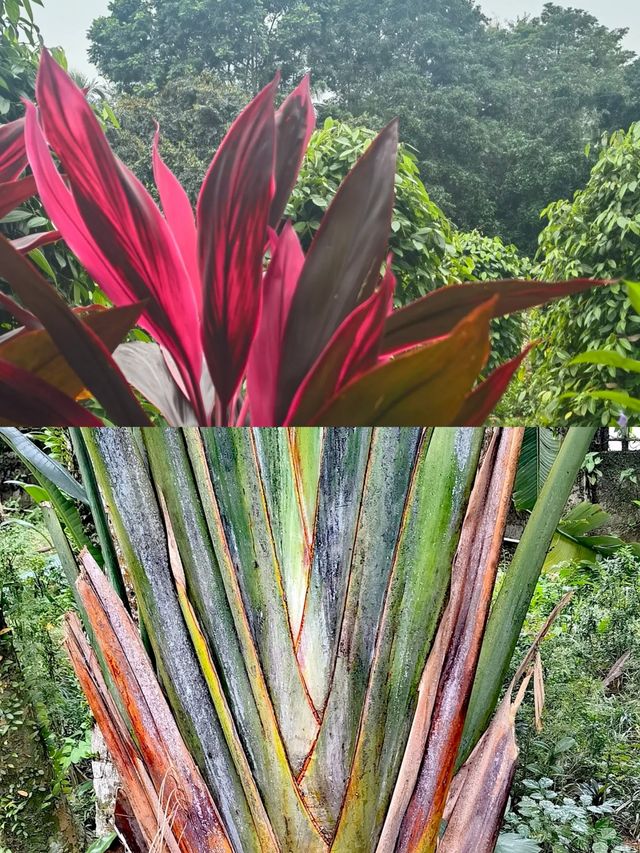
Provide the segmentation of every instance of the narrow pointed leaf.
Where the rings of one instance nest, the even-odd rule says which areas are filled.
[[[0,218],[4,217],[10,212],[36,194],[37,189],[35,180],[33,176],[29,176],[22,179],[5,183],[0,183]]]
[[[528,345],[519,355],[495,369],[491,374],[469,393],[454,421],[456,425],[473,426],[480,426],[484,424],[507,389],[513,376],[533,345]]]
[[[251,421],[255,427],[276,425],[276,407],[284,331],[291,303],[304,262],[304,253],[291,223],[287,222],[277,238],[272,238],[272,257],[263,282],[263,301],[259,324],[249,357],[247,373],[247,387],[251,409]]]
[[[27,158],[24,139],[24,117],[0,126],[0,182],[8,182],[15,181],[27,166]]]
[[[18,455],[45,478],[56,486],[67,495],[75,500],[88,504],[87,495],[82,485],[70,475],[66,469],[50,456],[45,453],[27,436],[15,428],[3,427],[0,431],[0,436],[11,448]]]
[[[114,303],[119,304],[147,300],[141,325],[172,353],[195,394],[201,368],[201,351],[197,334],[197,313],[193,290],[184,262],[168,225],[149,194],[135,177],[111,152],[105,135],[83,93],[47,52],[43,51],[36,86],[42,130],[33,104],[26,104],[26,141],[31,165],[45,209],[67,243]],[[52,160],[44,135],[61,162],[69,183],[66,187]]]
[[[276,139],[275,180],[275,192],[271,205],[268,224],[273,228],[277,228],[283,215],[287,202],[296,182],[297,177],[304,155],[315,125],[315,119],[310,90],[310,82],[307,74],[296,88],[287,97],[276,113],[275,121]]]
[[[475,309],[457,325],[449,335],[409,351],[379,365],[351,382],[315,416],[315,423],[330,425],[444,425],[453,423],[489,354],[489,322],[492,311],[492,301]]]
[[[638,360],[626,357],[617,352],[599,350],[582,353],[571,359],[570,364],[597,364],[609,366],[617,368],[621,370],[632,372],[640,372],[640,360]]]
[[[61,235],[58,231],[52,230],[50,231],[33,233],[20,238],[15,239],[11,241],[11,245],[18,251],[24,254],[46,245],[48,245],[61,239]]]
[[[86,386],[104,407],[107,413],[114,421],[129,425],[148,425],[149,421],[134,396],[127,382],[100,338],[74,314],[51,285],[42,278],[27,260],[14,250],[6,239],[0,236],[0,267],[3,276],[9,283],[27,309],[40,319],[61,353]]]
[[[461,319],[479,306],[497,297],[493,304],[492,317],[498,317],[538,305],[608,283],[594,280],[578,279],[564,282],[539,282],[510,280],[490,282],[478,282],[442,287],[422,298],[394,312],[387,323],[383,352],[392,353],[434,337],[448,334]]]
[[[202,342],[207,363],[223,409],[228,406],[242,379],[259,318],[261,298],[262,265],[273,186],[273,174],[275,150],[275,115],[273,101],[277,77],[245,109],[234,122],[217,152],[202,185],[197,207],[199,261],[204,292]]]
[[[86,503],[86,494],[80,485],[72,478],[53,460],[41,451],[30,438],[14,428],[1,428],[0,436],[14,451],[45,493],[45,499],[51,503],[56,513],[78,550],[87,547],[98,562],[102,562],[100,551],[91,541],[86,532],[78,509],[73,501],[78,500]]]
[[[345,179],[326,213],[310,247],[291,306],[284,335],[282,372],[277,411],[277,422],[282,423],[295,392],[339,326],[363,298],[367,298],[378,284],[380,270],[386,254],[394,199],[394,183],[398,135],[397,122],[392,122],[374,141]],[[367,211],[367,227],[363,229],[361,216]]]
[[[152,152],[154,177],[164,215],[171,229],[183,259],[193,289],[198,316],[200,316],[202,305],[202,289],[197,252],[197,236],[194,212],[187,194],[178,180],[162,159],[159,152],[159,137],[160,131],[158,127],[154,139]]]

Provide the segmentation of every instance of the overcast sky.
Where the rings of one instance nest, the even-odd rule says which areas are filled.
[[[87,46],[86,32],[92,20],[97,16],[106,13],[109,0],[45,0],[45,8],[34,7],[46,45],[64,47],[72,68],[95,74],[86,57]],[[612,28],[626,27],[630,30],[626,45],[640,54],[640,2],[636,0],[571,0],[571,2],[560,2],[560,5],[569,5],[585,9],[600,19],[602,23]],[[520,15],[540,13],[545,0],[478,0],[487,15],[501,20],[512,19]]]

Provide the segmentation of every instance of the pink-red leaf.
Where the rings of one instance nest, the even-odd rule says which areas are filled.
[[[164,215],[172,231],[186,267],[193,289],[198,315],[200,315],[202,304],[202,290],[197,253],[197,236],[194,212],[186,192],[178,180],[162,159],[159,152],[159,127],[154,137],[153,148],[153,164],[154,178],[158,191]]]
[[[70,191],[56,170],[32,105],[27,103],[26,140],[29,159],[45,209],[69,245],[116,305],[147,300],[140,324],[171,352],[179,366],[191,393],[197,398],[202,359],[197,331],[198,325],[194,293],[185,265],[171,230],[149,194],[135,177],[111,152],[105,136],[82,92],[45,50],[37,78],[37,93],[43,129],[49,143],[58,156],[68,178]]]
[[[283,215],[287,202],[295,184],[304,155],[315,125],[315,117],[310,92],[309,78],[307,74],[298,86],[285,100],[276,113],[276,149],[275,172],[275,192],[271,205],[269,223],[272,228],[277,228]]]
[[[33,250],[60,240],[61,236],[60,232],[53,230],[45,232],[36,232],[11,241],[11,245],[18,251],[25,254]]]
[[[258,329],[251,349],[247,372],[247,386],[251,409],[251,417],[253,426],[272,426],[276,424],[275,408],[284,330],[291,302],[304,262],[304,253],[291,223],[287,222],[278,238],[272,231],[272,257],[264,279],[262,309]]]
[[[242,379],[259,318],[261,297],[262,265],[273,186],[275,143],[275,114],[273,101],[277,77],[247,106],[234,122],[219,148],[204,180],[197,205],[198,245],[203,292],[202,346],[223,411],[227,409]]]
[[[10,182],[16,180],[26,167],[27,161],[24,139],[24,118],[0,126],[0,182]]]

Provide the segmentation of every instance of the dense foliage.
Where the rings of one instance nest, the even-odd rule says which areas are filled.
[[[555,624],[542,648],[546,700],[541,732],[535,729],[532,704],[528,704],[518,729],[522,753],[513,793],[512,811],[507,818],[507,826],[520,835],[538,840],[542,851],[568,850],[604,852],[617,849],[622,840],[637,838],[640,827],[638,803],[640,702],[640,674],[637,651],[640,647],[640,560],[629,550],[622,550],[592,566],[565,563],[545,573],[538,584],[522,640],[523,648],[567,588],[576,590],[573,600]],[[629,651],[631,655],[610,684],[604,683],[615,664]]]
[[[544,213],[548,222],[540,237],[539,263],[536,269],[537,276],[625,278],[636,281],[640,276],[640,126],[636,122],[626,133],[618,132],[604,138],[597,162],[585,187],[577,192],[571,201],[562,200],[548,206]],[[619,370],[612,366],[569,363],[571,358],[587,350],[604,350],[628,357],[636,351],[640,340],[640,317],[633,309],[622,284],[603,291],[558,302],[552,307],[541,310],[532,333],[544,339],[544,345],[533,357],[533,392],[536,405],[542,405],[549,419],[602,417],[604,423],[617,414],[616,407],[588,397],[583,392],[607,387],[621,389],[636,397],[640,395],[640,374]],[[576,393],[578,397],[563,398],[558,391]]]
[[[85,823],[91,824],[93,803],[89,764],[91,721],[88,710],[61,645],[63,614],[73,606],[73,596],[48,537],[38,510],[24,508],[17,502],[8,502],[0,511],[0,740],[2,744],[2,760],[0,764],[0,850],[4,841],[13,853],[26,853],[48,849],[50,844],[61,843],[69,850],[76,850],[86,840]]]
[[[249,94],[268,81],[276,67],[282,68],[284,80],[291,83],[311,68],[321,114],[376,128],[398,115],[401,121],[401,138],[415,148],[431,196],[460,227],[495,234],[531,253],[539,227],[538,213],[551,199],[569,196],[588,176],[589,164],[581,154],[586,143],[597,141],[602,132],[624,126],[638,116],[638,63],[622,45],[623,31],[606,29],[587,13],[546,3],[542,13],[501,29],[489,23],[472,0],[434,0],[416,5],[408,0],[326,0],[321,4],[269,2],[262,0],[198,0],[187,7],[178,0],[112,0],[108,15],[97,19],[91,28],[91,57],[103,74],[122,90],[163,92],[172,79],[208,71]]]

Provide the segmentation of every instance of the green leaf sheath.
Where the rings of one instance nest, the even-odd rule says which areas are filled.
[[[325,707],[319,735],[300,783],[306,800],[321,826],[329,833],[334,830],[346,788],[354,753],[360,717],[373,657],[378,625],[405,508],[407,491],[414,467],[421,434],[421,429],[386,428],[373,430],[355,540],[345,548],[344,559],[349,562],[346,601],[338,636],[339,640],[328,702]]]
[[[141,436],[130,430],[117,429],[83,430],[83,436],[97,479],[110,513],[121,549],[133,583],[141,614],[147,629],[161,680],[181,731],[211,790],[232,843],[237,850],[260,851],[258,836],[242,785],[232,760],[182,615],[169,562],[165,527],[148,467]]]
[[[416,460],[388,583],[346,796],[338,821],[333,850],[337,853],[375,848],[393,791],[417,701],[418,685],[439,621],[449,588],[451,563],[455,552],[468,497],[478,461],[483,435],[482,429],[440,428],[424,435]]]
[[[490,613],[472,692],[458,759],[458,767],[462,764],[483,732],[494,710],[549,546],[576,477],[595,433],[596,427],[571,427],[568,432],[543,486]]]
[[[166,501],[186,577],[189,600],[209,647],[216,674],[225,688],[227,701],[241,741],[275,833],[287,849],[320,850],[325,846],[309,818],[297,792],[277,719],[274,712],[243,599],[241,582],[223,524],[218,498],[220,483],[216,480],[218,491],[214,490],[201,433],[195,429],[182,431],[151,429],[143,433],[153,478]],[[247,430],[215,429],[216,438],[249,435]],[[289,628],[285,623],[285,639],[291,642]],[[255,574],[254,563],[252,559],[247,572]]]

